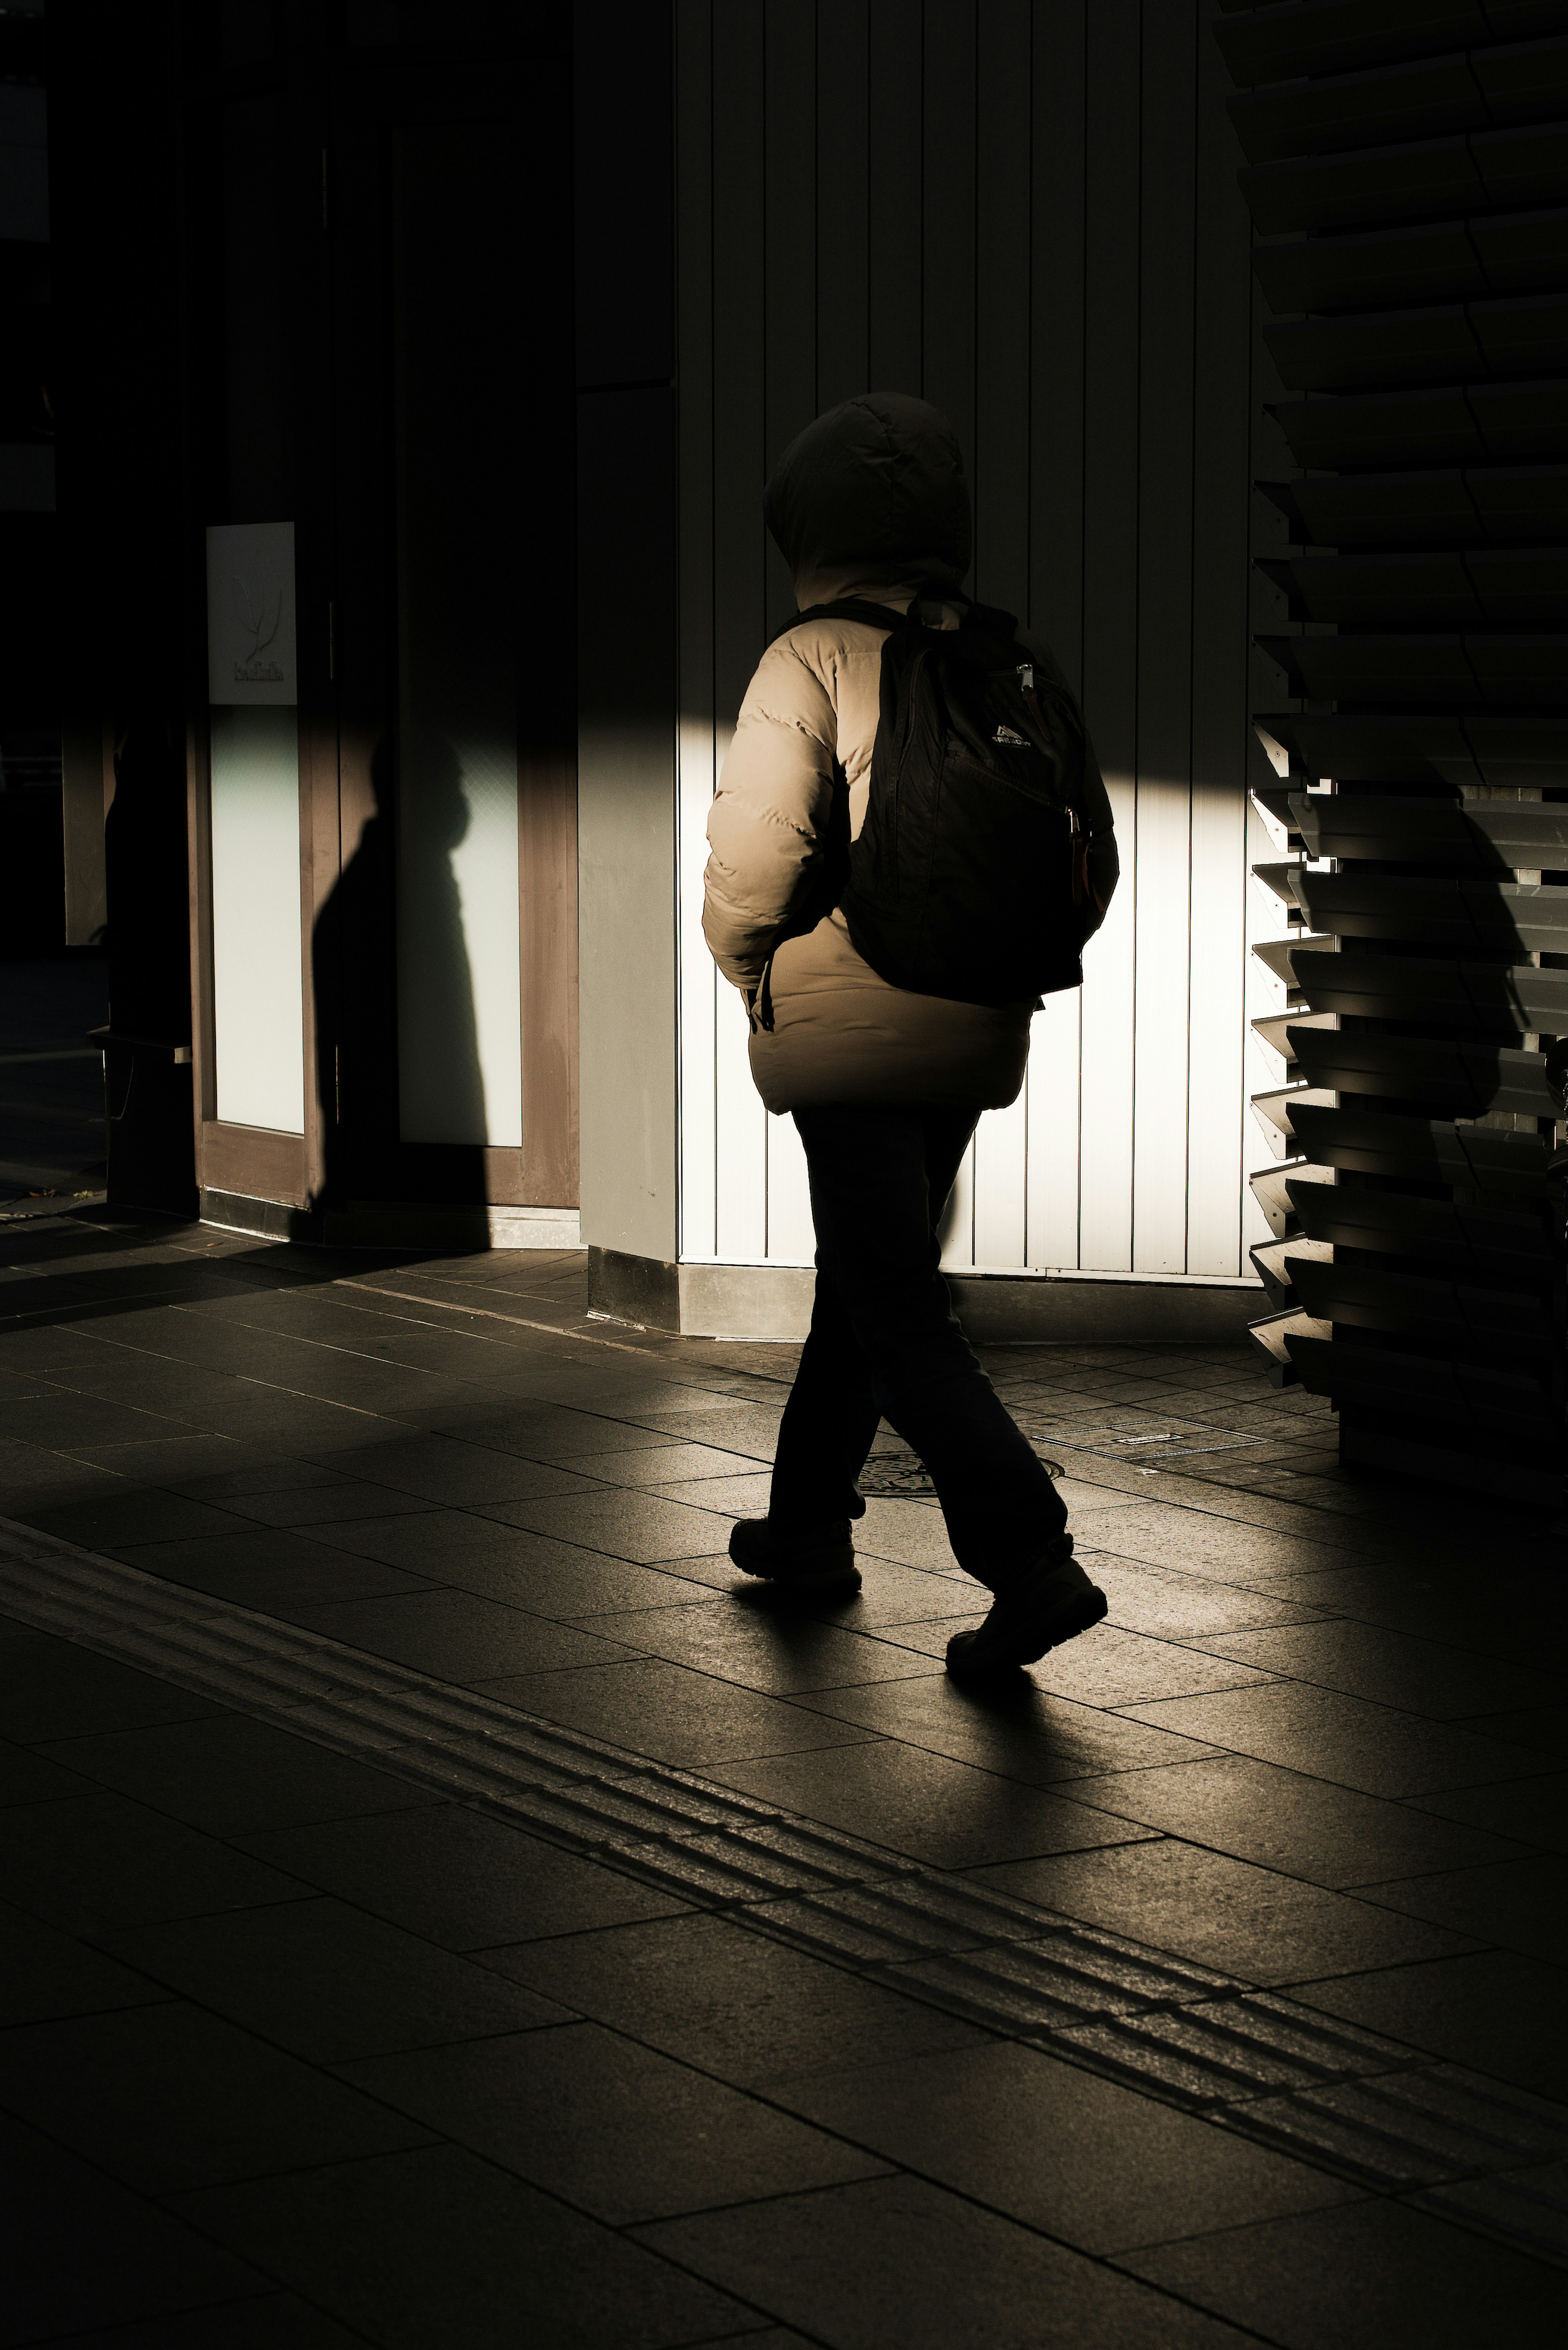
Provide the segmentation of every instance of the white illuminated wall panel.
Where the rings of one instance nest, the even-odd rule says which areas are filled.
[[[216,1114],[220,1121],[296,1134],[304,1130],[305,1077],[303,1041],[300,825],[292,524],[215,526],[207,532],[213,1000]]]

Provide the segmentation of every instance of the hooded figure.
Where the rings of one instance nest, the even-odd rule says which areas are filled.
[[[766,650],[745,696],[709,821],[703,931],[721,972],[749,997],[756,989],[780,929],[806,894],[825,850],[836,761],[847,780],[850,837],[857,837],[866,815],[886,632],[866,622],[829,620],[800,623]],[[956,628],[961,585],[971,566],[970,499],[955,433],[935,407],[902,394],[870,394],[850,400],[815,421],[788,446],[763,496],[767,525],[790,567],[800,608],[856,597],[906,611],[917,598]],[[1023,1084],[1033,1003],[991,1007],[914,993],[886,983],[855,951],[843,916],[836,912],[779,948],[770,975],[774,1028],[753,1027],[750,1063],[768,1110],[780,1113],[819,1103],[922,1101],[983,1109],[1011,1104]],[[1092,746],[1087,747],[1084,790],[1096,897],[1107,902],[1117,875],[1112,813]],[[1019,638],[1045,673],[1061,681],[1061,671],[1038,639]]]
[[[919,993],[888,983],[857,952],[840,910],[779,941],[810,895],[826,853],[836,769],[846,783],[850,837],[865,823],[887,631],[867,621],[804,619],[766,650],[746,694],[710,816],[703,931],[719,966],[753,1005],[766,968],[773,1025],[752,1019],[752,1071],[769,1110],[794,1113],[806,1155],[818,1253],[814,1318],[777,1443],[768,1517],[734,1525],[730,1555],[748,1572],[792,1591],[857,1590],[850,1523],[865,1512],[857,1480],[885,1417],[930,1471],[958,1562],[996,1596],[984,1625],[949,1642],[950,1671],[1011,1672],[1104,1617],[1106,1602],[1075,1561],[1057,1491],[963,1339],[940,1268],[939,1222],[981,1111],[1015,1099],[1026,1065],[1032,1003],[991,1006]],[[870,394],[848,401],[812,423],[787,449],[764,494],[767,524],[791,567],[800,608],[856,598],[907,611],[918,602],[925,626],[958,628],[971,552],[970,504],[955,433],[934,407],[901,394]],[[1116,882],[1112,811],[1090,746],[1082,792],[1095,895],[1103,909]],[[1045,674],[1064,682],[1045,647],[1025,635],[1019,641]]]

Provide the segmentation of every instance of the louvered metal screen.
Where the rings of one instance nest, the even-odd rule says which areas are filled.
[[[1288,534],[1262,567],[1282,593],[1291,631],[1256,639],[1280,673],[1278,703],[1256,717],[1282,781],[1259,794],[1280,848],[1260,875],[1291,911],[1291,936],[1262,951],[1289,992],[1284,1012],[1257,1025],[1284,1065],[1284,1083],[1254,1103],[1282,1157],[1253,1183],[1275,1238],[1253,1253],[1277,1308],[1253,1332],[1277,1373],[1334,1399],[1345,1457],[1549,1503],[1562,1498],[1564,1463],[1564,1071],[1568,1065],[1568,0],[1287,0],[1287,5],[1224,9],[1216,34],[1233,78],[1258,278],[1272,317],[1262,336],[1285,394],[1272,409],[1298,472],[1258,484]]]

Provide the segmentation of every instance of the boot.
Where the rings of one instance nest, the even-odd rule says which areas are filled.
[[[861,1584],[846,1519],[813,1526],[784,1527],[767,1518],[735,1522],[729,1544],[729,1557],[745,1572],[792,1590],[860,1589]]]
[[[1016,1671],[1103,1619],[1108,1611],[1106,1598],[1071,1555],[1071,1536],[1063,1536],[1037,1564],[997,1596],[984,1623],[975,1629],[958,1633],[947,1643],[947,1671],[956,1677],[979,1677]]]

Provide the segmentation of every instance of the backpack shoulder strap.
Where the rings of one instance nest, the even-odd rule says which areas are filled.
[[[775,642],[797,627],[806,622],[826,619],[850,619],[893,631],[909,626],[908,615],[889,607],[867,598],[851,598],[814,606],[797,613],[773,631],[768,643]]]

